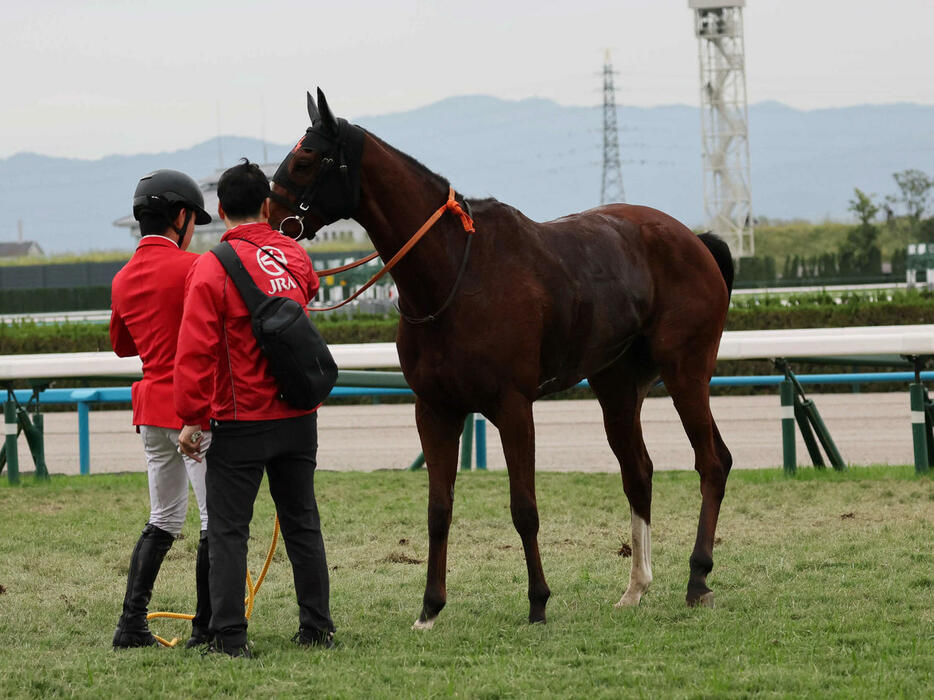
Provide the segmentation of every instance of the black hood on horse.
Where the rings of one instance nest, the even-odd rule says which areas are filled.
[[[295,216],[303,218],[309,212],[319,220],[316,229],[344,218],[351,218],[359,205],[360,189],[361,161],[365,131],[343,119],[335,119],[328,106],[323,93],[318,89],[319,110],[311,96],[307,93],[308,111],[312,124],[303,136],[282,162],[273,177],[274,184],[279,184],[295,198],[295,203],[273,193],[273,199],[290,210]],[[321,153],[316,175],[311,181],[311,185],[303,188],[294,181],[290,173],[292,161],[298,151]],[[308,237],[314,237],[313,231]]]

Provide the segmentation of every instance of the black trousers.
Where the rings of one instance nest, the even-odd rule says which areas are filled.
[[[271,494],[276,506],[281,532],[292,567],[301,628],[312,631],[334,631],[329,609],[329,576],[314,489],[317,442],[317,413],[294,418],[263,421],[236,421],[214,422],[212,441],[206,455],[207,464],[206,483],[212,616],[210,630],[224,646],[241,646],[247,642],[247,623],[244,604],[249,528],[255,501],[265,468]]]

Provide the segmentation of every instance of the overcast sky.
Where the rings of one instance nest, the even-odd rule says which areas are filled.
[[[599,71],[609,48],[617,75],[617,102],[631,105],[698,104],[698,50],[687,0],[336,0],[267,0],[263,2],[235,0],[25,0],[4,3],[0,36],[2,107],[0,114],[0,158],[24,151],[84,158],[182,149],[220,134],[263,137],[274,143],[290,143],[305,125],[304,91],[322,85],[335,112],[350,119],[412,109],[455,95],[485,94],[511,99],[539,96],[568,105],[597,105],[602,99]],[[749,103],[772,99],[803,109],[901,101],[934,104],[934,0],[748,0],[744,13]]]

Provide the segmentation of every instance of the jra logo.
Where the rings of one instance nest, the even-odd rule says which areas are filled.
[[[294,280],[293,281],[289,275],[285,277],[275,277],[270,279],[270,287],[268,291],[269,294],[275,294],[280,291],[285,291],[289,289],[297,289],[297,285]]]
[[[298,289],[297,285],[290,275],[282,276],[285,271],[283,267],[287,262],[284,254],[280,249],[273,247],[264,247],[257,250],[257,262],[262,270],[271,276],[269,289],[266,294],[273,294],[291,289]]]
[[[285,255],[281,250],[275,247],[257,248],[256,257],[259,265],[263,271],[272,276],[282,275],[284,271],[283,267],[287,262]]]

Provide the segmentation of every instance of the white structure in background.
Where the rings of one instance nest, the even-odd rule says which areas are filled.
[[[695,33],[699,40],[704,192],[704,206],[709,228],[728,243],[734,258],[754,255],[754,237],[751,201],[748,131],[742,10],[746,0],[687,0],[695,16]]]
[[[212,222],[208,225],[196,227],[191,246],[193,250],[203,251],[213,247],[220,239],[225,230],[224,223],[217,218],[217,183],[224,170],[220,169],[207,178],[200,179],[199,183],[204,195],[205,209],[212,217]],[[350,241],[360,244],[360,249],[370,249],[372,245],[364,228],[354,220],[339,220],[319,230],[310,245],[313,251],[314,242],[337,241]],[[139,239],[140,235],[138,223],[131,214],[114,221],[115,226],[128,228],[135,239]],[[264,172],[271,178],[278,166],[277,164],[265,164],[261,166]]]

